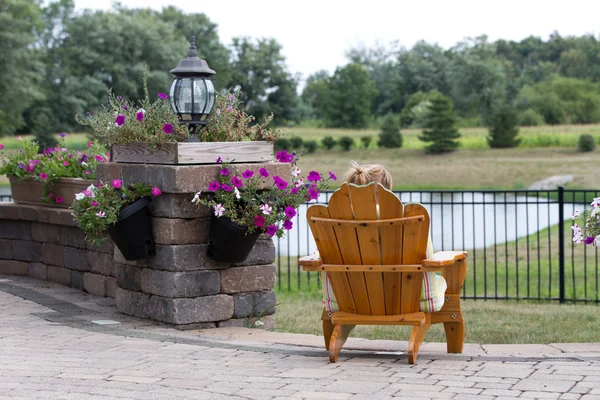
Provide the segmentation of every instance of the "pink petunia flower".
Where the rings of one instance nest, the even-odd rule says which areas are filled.
[[[257,215],[254,219],[254,223],[256,227],[262,228],[264,225],[266,221],[265,217],[262,215]]]
[[[42,174],[41,172],[39,176],[42,180],[46,180],[47,178],[47,174],[42,172]]]
[[[63,164],[68,167],[70,165],[68,161],[64,161]]]
[[[93,146],[93,142],[88,142],[87,147],[92,147]]]
[[[277,231],[277,226],[275,225],[271,225],[266,228],[266,233],[271,236],[273,236]]]
[[[57,204],[59,204],[63,202],[63,200],[62,196],[56,196],[55,200]]]
[[[91,204],[91,206],[96,207],[99,205],[96,201],[92,201]]]
[[[118,179],[112,180],[112,183],[113,188],[117,189],[121,189],[122,187],[122,181]]]
[[[293,225],[293,222],[289,220],[285,220],[283,223],[283,228],[287,230],[288,230],[292,229]]]
[[[0,150],[4,149],[4,145],[2,144],[0,144]]]
[[[116,125],[120,127],[120,126],[124,125],[125,121],[125,116],[120,114],[116,117],[115,121]]]
[[[163,126],[162,130],[166,133],[164,134],[171,134],[173,130],[173,125],[169,123],[165,123]]]
[[[162,194],[161,190],[157,187],[153,187],[151,190],[153,196],[160,196]]]

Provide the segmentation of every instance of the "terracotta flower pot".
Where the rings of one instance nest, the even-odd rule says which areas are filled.
[[[42,182],[31,179],[21,180],[10,177],[11,194],[14,202],[20,204],[26,204],[67,208],[71,206],[76,194],[82,192],[95,181],[76,178],[62,178],[57,182],[51,186],[50,192],[53,193],[53,201],[45,202],[42,198]],[[59,204],[55,201],[58,196],[63,200]]]

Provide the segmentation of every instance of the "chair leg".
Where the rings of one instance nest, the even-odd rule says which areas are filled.
[[[329,346],[331,337],[334,327],[334,326],[326,310],[324,309],[321,317],[322,321],[323,333],[325,344],[326,349],[329,350]]]
[[[428,312],[426,315],[426,320],[424,324],[420,326],[414,326],[409,340],[408,351],[408,360],[409,364],[415,364],[417,359],[419,350],[425,336],[431,325],[431,317]]]
[[[337,362],[341,349],[355,325],[334,325],[334,327],[329,344],[328,350],[329,354],[329,360],[333,363]]]
[[[444,322],[444,327],[447,339],[447,353],[462,353],[464,344],[465,332],[465,325],[464,321],[460,322]]]

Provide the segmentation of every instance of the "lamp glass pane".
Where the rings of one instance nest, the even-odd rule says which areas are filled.
[[[192,113],[192,80],[189,78],[181,78],[181,83],[177,95],[177,104],[178,102],[179,113],[184,114],[188,114]]]
[[[206,82],[207,87],[208,91],[207,95],[208,97],[208,102],[205,111],[206,115],[210,113],[214,105],[215,99],[215,89],[212,81],[207,79]]]
[[[203,113],[206,105],[207,99],[207,93],[206,88],[204,83],[204,79],[198,78],[193,81],[194,86],[194,113],[197,114]]]

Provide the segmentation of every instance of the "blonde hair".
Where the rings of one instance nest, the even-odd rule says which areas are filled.
[[[382,184],[386,189],[391,190],[393,184],[391,175],[382,165],[378,164],[359,165],[356,161],[351,161],[351,166],[344,176],[343,179],[349,183],[360,185],[365,185],[371,182],[377,182]]]

